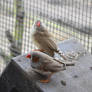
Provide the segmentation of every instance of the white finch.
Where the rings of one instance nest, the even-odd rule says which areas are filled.
[[[32,30],[32,36],[31,34],[32,38],[32,39],[34,43],[40,50],[49,55],[53,57],[55,53],[55,52],[59,54],[65,61],[66,59],[66,57],[61,53],[53,39],[51,35],[48,31],[44,25],[45,24],[41,24],[43,23],[39,20],[37,20],[34,24]]]
[[[57,62],[53,57],[51,57],[48,55],[42,52],[38,51],[34,51],[32,52],[25,57],[30,58],[31,63],[31,67],[37,71],[35,72],[38,72],[42,74],[43,76],[45,72],[46,75],[46,73],[49,74],[48,78],[45,80],[39,80],[42,82],[49,82],[49,80],[52,74],[57,72],[62,71],[66,69],[65,64],[61,62]]]

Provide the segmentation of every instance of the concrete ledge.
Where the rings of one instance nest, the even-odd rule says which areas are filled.
[[[31,70],[30,63],[29,59],[27,59],[26,60],[25,55],[14,57],[16,58],[13,58],[4,71],[0,78],[0,92],[15,92],[15,91],[12,90],[16,90],[16,92],[87,92],[92,92],[92,79],[91,81],[92,75],[92,56],[88,53],[85,54],[85,56],[83,55],[82,54],[85,53],[85,49],[83,48],[81,44],[76,41],[72,39],[65,41],[59,44],[59,48],[65,52],[68,51],[78,51],[82,52],[79,58],[76,63],[75,66],[68,66],[66,70],[64,71],[62,71],[53,75],[51,79],[50,83],[48,83],[44,84],[39,82],[39,80],[41,77],[41,76],[36,74],[32,71]]]
[[[22,70],[22,67],[17,63],[20,61],[16,61],[12,60],[11,61],[6,68],[0,78],[0,92],[42,92],[42,90],[38,87],[34,81],[32,76],[33,76],[35,75],[29,76],[26,71],[24,71],[24,67]],[[25,62],[20,63],[22,64],[23,63],[24,65]],[[21,56],[20,57],[21,59]]]

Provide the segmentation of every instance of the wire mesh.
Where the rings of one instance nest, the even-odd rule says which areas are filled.
[[[9,48],[10,44],[5,34],[5,33],[8,29],[12,35],[15,36],[17,44],[19,39],[16,39],[20,36],[18,35],[21,34],[22,35],[21,42],[21,47],[20,45],[21,50],[21,54],[23,54],[29,52],[33,49],[36,48],[32,41],[31,40],[31,32],[34,21],[40,19],[46,26],[49,30],[49,32],[53,35],[54,39],[58,42],[72,37],[76,39],[84,45],[85,49],[87,49],[91,54],[92,52],[92,18],[91,14],[92,10],[92,0],[0,0],[0,48],[1,58],[2,58],[0,62],[1,71],[3,70],[2,67],[6,65],[5,64],[11,57],[11,53]],[[23,15],[20,20],[24,23],[22,24],[21,22],[17,21],[17,15],[21,16],[19,15],[24,13],[24,17]],[[2,53],[3,53],[8,56],[6,56],[2,57]],[[22,10],[19,8],[22,7]],[[15,30],[17,30],[16,32],[15,34]],[[18,26],[19,28],[16,27]],[[17,46],[19,45],[18,43]],[[17,4],[18,2],[18,6]],[[19,14],[17,14],[18,12]],[[19,32],[20,30],[20,33]]]

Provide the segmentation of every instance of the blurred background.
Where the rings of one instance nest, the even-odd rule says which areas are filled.
[[[83,45],[88,52],[92,54],[92,0],[0,0],[0,72],[2,72],[4,68],[12,57],[14,57],[18,55],[30,52],[32,49],[36,48],[32,42],[31,43],[31,38],[30,33],[31,35],[31,29],[34,22],[35,21],[39,19],[45,24],[53,36],[56,42],[61,42],[59,41],[65,40],[70,38],[74,38],[83,44]],[[8,35],[11,34],[11,36]],[[13,39],[13,41],[10,40]]]

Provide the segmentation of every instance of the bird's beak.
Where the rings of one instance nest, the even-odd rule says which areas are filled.
[[[41,24],[39,20],[36,25],[38,26],[36,27],[40,27],[40,23]]]
[[[27,58],[31,58],[31,54],[29,54],[25,57]]]

